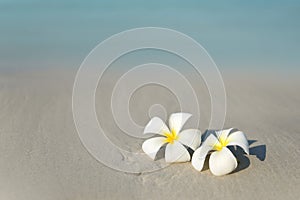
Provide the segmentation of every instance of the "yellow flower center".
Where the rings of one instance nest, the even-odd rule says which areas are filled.
[[[165,141],[166,142],[172,144],[175,142],[173,141],[178,139],[178,136],[175,130],[173,129],[172,128],[171,132],[165,132],[164,135],[166,136]]]
[[[221,151],[223,147],[226,147],[229,142],[227,138],[221,137],[220,137],[218,142],[214,145],[213,149],[219,151]]]

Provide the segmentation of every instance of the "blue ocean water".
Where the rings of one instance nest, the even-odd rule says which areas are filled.
[[[99,0],[89,0],[85,1],[73,0],[47,0],[43,1],[35,0],[0,0],[0,66],[5,68],[14,67],[49,67],[53,66],[78,67],[84,58],[99,42],[116,33],[133,28],[149,26],[171,28],[182,32],[192,37],[204,46],[221,68],[235,67],[240,68],[280,68],[285,69],[300,68],[300,37],[300,1],[290,0],[261,1],[257,0],[249,1],[239,1],[235,0],[223,1],[209,1],[189,0],[185,1],[171,0],[162,1],[156,0],[149,1],[141,0],[125,0],[121,1]]]

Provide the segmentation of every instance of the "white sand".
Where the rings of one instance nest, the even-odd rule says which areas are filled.
[[[242,199],[298,199],[300,195],[300,164],[299,160],[300,144],[300,81],[295,78],[263,77],[255,74],[225,75],[224,79],[228,97],[228,107],[225,127],[234,126],[245,132],[250,140],[258,140],[252,144],[252,155],[241,160],[238,172],[222,177],[215,177],[207,170],[200,173],[194,170],[190,163],[176,164],[166,168],[152,173],[130,174],[113,170],[100,163],[91,156],[82,145],[76,132],[72,116],[71,102],[72,88],[76,70],[54,70],[42,72],[4,72],[0,74],[0,200],[42,200],[53,199],[57,200],[96,199]],[[209,99],[204,98],[201,116],[203,121],[199,128],[203,131],[207,125],[209,114]],[[126,148],[138,150],[140,143],[119,139],[118,135],[111,135],[112,141],[119,143],[126,142]],[[116,134],[121,134],[112,123],[106,123],[106,129]],[[132,116],[138,116],[141,124],[147,121],[147,117],[136,112]],[[105,103],[100,103],[96,106],[100,113],[105,114]],[[138,95],[133,103],[137,105],[136,109],[143,109],[138,103]],[[163,93],[156,93],[154,97],[164,99]],[[169,111],[176,110],[176,106],[170,105]],[[199,85],[198,91],[202,91],[203,87]],[[98,119],[105,119],[102,114]]]

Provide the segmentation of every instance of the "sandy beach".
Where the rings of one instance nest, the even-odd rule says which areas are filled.
[[[93,1],[45,0],[0,0],[0,200],[178,200],[196,200],[200,199],[219,200],[298,200],[300,196],[300,43],[300,1],[291,0],[263,1],[165,1],[153,0],[149,1],[131,0],[118,1],[102,0]],[[202,171],[198,172],[202,165],[189,162],[166,165],[165,158],[171,162],[179,150],[186,152],[179,158],[185,161],[191,157],[200,139],[193,143],[187,141],[193,136],[200,136],[199,130],[191,130],[181,136],[179,120],[168,123],[169,116],[176,112],[192,113],[191,117],[181,130],[200,129],[203,139],[208,130],[236,128],[247,136],[250,147],[248,156],[247,141],[241,132],[228,139],[219,138],[219,142],[209,143],[216,151],[208,155]],[[145,145],[144,141],[154,135],[142,135],[146,126],[154,116],[160,117],[170,128],[170,132],[165,128],[163,134],[168,138],[158,138]],[[154,162],[147,154],[164,142],[168,142],[158,153]],[[238,142],[241,147],[229,147],[236,159],[224,146]],[[191,147],[187,152],[181,144]]]
[[[225,127],[235,127],[243,131],[251,142],[250,149],[250,156],[241,157],[238,169],[234,173],[221,177],[215,177],[207,169],[200,173],[194,170],[190,163],[174,164],[166,168],[150,173],[141,173],[135,174],[120,172],[112,169],[99,162],[90,155],[82,144],[77,134],[72,115],[72,89],[77,69],[60,69],[42,70],[3,71],[0,74],[0,200],[42,200],[117,199],[247,199],[297,199],[300,194],[300,166],[299,159],[300,147],[299,143],[300,139],[300,82],[297,76],[290,77],[277,74],[240,72],[230,73],[226,71],[221,71],[224,80],[227,96],[227,113]],[[100,121],[107,120],[104,126],[108,133],[108,137],[115,143],[123,146],[131,151],[140,151],[142,140],[128,139],[122,133],[109,119],[110,115],[107,106],[107,102],[103,102],[102,94],[110,91],[110,80],[114,81],[113,74],[109,74],[103,93],[97,94],[98,103],[96,106]],[[132,115],[141,124],[146,123],[149,119],[145,114],[145,108],[139,104],[143,95],[142,91],[133,98],[132,104],[136,106]],[[202,102],[200,130],[205,131],[209,118],[209,98],[202,97]],[[157,89],[151,87],[148,91],[152,97],[141,102],[146,104],[155,98],[162,100],[168,99],[163,91],[153,94]],[[202,83],[195,90],[199,94],[207,94]],[[171,103],[166,108],[168,112],[175,112],[177,107]],[[190,80],[197,82],[191,75]]]

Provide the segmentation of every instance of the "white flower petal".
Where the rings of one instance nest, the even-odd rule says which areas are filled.
[[[187,150],[183,145],[176,141],[175,140],[173,144],[169,143],[166,147],[165,155],[165,159],[167,163],[178,162],[186,162],[190,160],[190,155]]]
[[[219,140],[221,139],[225,141],[227,138],[231,130],[233,130],[233,128],[229,128],[231,129],[228,129],[216,131],[216,134]]]
[[[207,154],[211,149],[212,151],[212,147],[208,146],[200,146],[193,154],[191,163],[194,168],[198,171],[200,171],[204,168],[203,167],[205,160]],[[205,156],[200,156],[204,154],[205,154]],[[205,151],[206,153],[204,153]]]
[[[207,138],[203,143],[194,153],[192,157],[192,165],[196,170],[201,171],[203,167],[205,160],[206,157],[208,153],[212,150],[214,145],[218,142],[217,138],[212,134],[207,137]]]
[[[188,129],[183,131],[178,134],[178,141],[187,146],[193,149],[194,151],[200,145],[201,141],[201,134],[200,130],[194,129]]]
[[[212,153],[209,159],[209,166],[211,173],[217,176],[221,176],[227,174],[231,172],[237,167],[237,163],[236,159],[232,153],[227,147],[222,147],[224,148],[220,151],[217,151]]]
[[[192,115],[188,113],[174,113],[170,116],[169,121],[169,126],[172,131],[172,129],[177,133],[179,133],[183,126],[186,122]]]
[[[232,133],[228,136],[228,141],[230,142],[226,145],[229,146],[240,146],[249,156],[249,144],[247,139],[243,132],[239,131]]]
[[[203,146],[209,146],[213,147],[215,144],[219,143],[218,139],[214,136],[216,135],[210,134],[205,140],[202,145]]]
[[[159,150],[166,142],[165,143],[165,138],[163,137],[154,137],[156,138],[151,138],[146,140],[143,144],[142,147],[143,150],[150,158],[154,160],[156,155]]]
[[[155,118],[152,118],[146,126],[144,130],[144,134],[153,133],[157,134],[164,135],[165,132],[170,132],[168,128],[164,122],[159,118],[157,117],[153,117]]]

